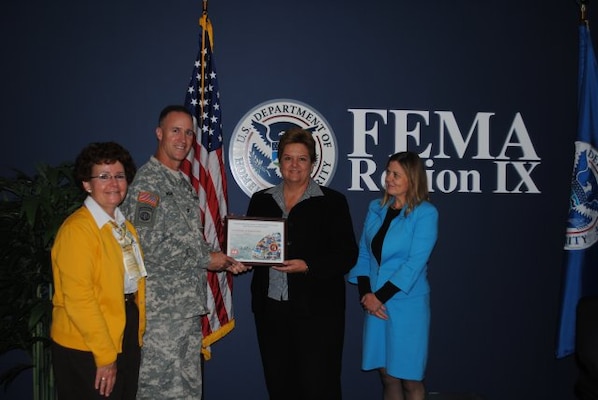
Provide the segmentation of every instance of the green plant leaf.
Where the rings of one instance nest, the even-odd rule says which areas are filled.
[[[38,164],[35,176],[30,176],[18,170],[13,170],[15,177],[0,177],[0,294],[0,354],[11,349],[23,349],[31,354],[34,365],[34,392],[53,393],[53,384],[49,350],[51,315],[52,276],[50,252],[56,234],[64,219],[80,206],[85,195],[75,182],[72,163],[62,163],[57,166]],[[0,378],[0,382],[6,383],[12,379],[12,375],[8,374]],[[24,366],[10,372],[17,374],[30,366]]]

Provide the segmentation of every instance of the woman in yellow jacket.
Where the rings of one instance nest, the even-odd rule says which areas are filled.
[[[115,142],[91,143],[80,152],[75,163],[75,175],[88,195],[82,206],[67,218],[59,230],[52,251],[52,264],[54,283],[53,312],[51,329],[53,362],[58,397],[62,400],[105,399],[134,400],[137,392],[140,351],[145,324],[145,268],[137,234],[132,224],[127,221],[118,207],[123,200],[137,169],[128,151]]]

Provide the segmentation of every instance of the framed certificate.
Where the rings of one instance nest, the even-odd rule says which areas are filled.
[[[226,238],[225,247],[227,255],[234,258],[238,261],[251,265],[263,265],[268,266],[281,265],[285,258],[286,228],[286,219],[276,218],[238,217],[229,216],[226,220]]]

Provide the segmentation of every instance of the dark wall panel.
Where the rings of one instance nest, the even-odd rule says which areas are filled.
[[[573,399],[572,387],[576,373],[573,359],[554,360],[554,347],[558,313],[564,233],[576,124],[578,6],[573,0],[536,3],[508,0],[500,2],[434,1],[429,2],[332,0],[277,1],[210,1],[209,12],[215,31],[215,59],[219,76],[226,149],[240,119],[258,104],[275,99],[291,99],[306,103],[321,113],[333,128],[338,143],[336,173],[329,185],[346,194],[359,235],[368,202],[382,194],[358,178],[358,166],[371,161],[377,170],[371,176],[378,188],[386,157],[403,146],[428,156],[433,183],[432,200],[440,210],[440,235],[429,268],[432,291],[432,330],[426,385],[436,392],[477,393],[489,400]],[[129,149],[140,166],[155,150],[154,130],[158,113],[165,104],[182,103],[196,51],[201,1],[149,1],[56,2],[7,0],[0,15],[1,88],[0,107],[4,145],[0,148],[0,171],[7,175],[13,167],[31,172],[37,162],[56,163],[71,159],[90,141],[116,140]],[[236,330],[213,346],[213,359],[206,364],[205,399],[266,398],[249,301],[249,273],[235,278]],[[349,287],[343,380],[346,400],[381,397],[378,376],[360,371],[361,311],[354,286]],[[228,170],[230,212],[243,215],[249,201]],[[479,186],[467,182],[460,171],[468,171],[479,177]],[[367,122],[360,123],[355,110],[367,110]],[[376,138],[362,133],[377,123]],[[404,126],[396,116],[411,112]],[[598,18],[590,4],[590,22]],[[418,135],[405,135],[419,124]],[[367,154],[355,155],[360,146]],[[464,142],[471,130],[471,142]]]

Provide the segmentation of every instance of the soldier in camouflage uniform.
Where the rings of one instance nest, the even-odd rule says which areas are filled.
[[[200,399],[202,391],[200,350],[202,336],[199,316],[206,313],[207,287],[206,270],[226,270],[237,273],[247,269],[244,265],[220,252],[216,252],[204,240],[199,214],[199,200],[194,190],[179,168],[190,150],[194,137],[192,115],[183,106],[168,106],[161,112],[157,130],[158,146],[156,154],[138,170],[121,209],[137,228],[144,253],[147,272],[146,310],[147,320],[139,382],[138,399]]]

